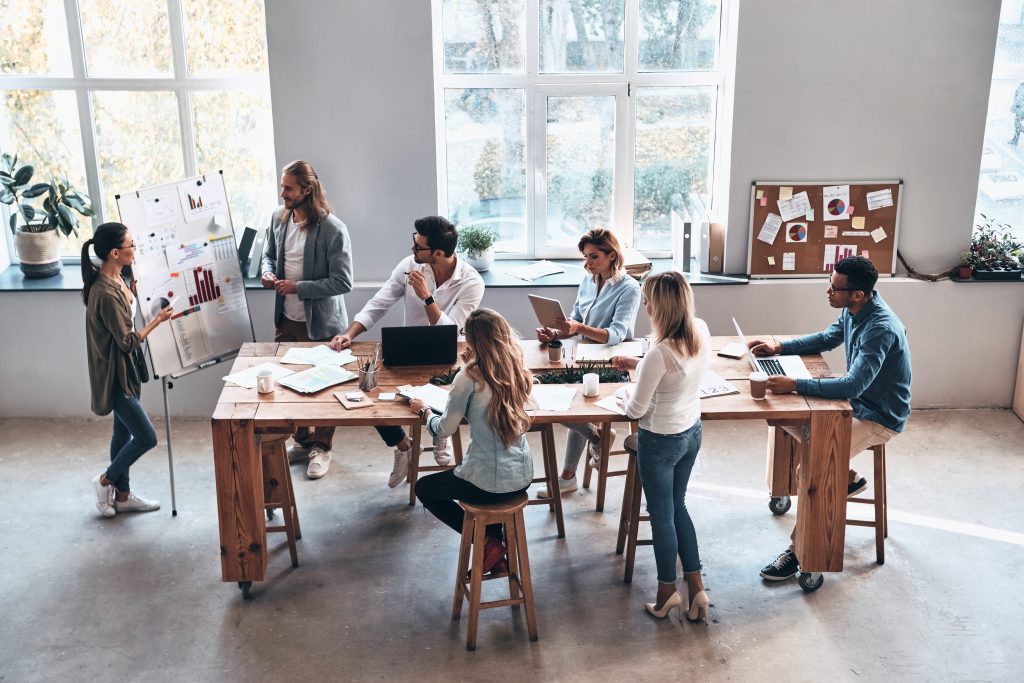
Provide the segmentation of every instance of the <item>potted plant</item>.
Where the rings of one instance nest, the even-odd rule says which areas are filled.
[[[496,233],[487,228],[476,226],[459,228],[458,246],[457,251],[466,255],[469,264],[480,272],[486,271],[493,265],[494,255],[493,246],[497,238]]]
[[[1021,266],[1018,260],[1024,252],[1024,245],[1014,239],[1010,232],[1010,227],[980,214],[983,221],[977,225],[972,237],[970,250],[975,257],[973,277],[980,280],[1021,280]]]
[[[95,216],[88,197],[76,191],[65,177],[31,184],[35,168],[27,164],[17,167],[17,155],[0,154],[0,202],[12,207],[9,226],[16,239],[16,246],[21,268],[26,277],[48,277],[61,272],[61,247],[58,230],[66,237],[77,233],[79,221],[75,213],[88,217]],[[41,207],[33,205],[29,200],[44,197]]]
[[[970,250],[963,250],[960,255],[960,260],[957,271],[960,279],[966,280],[971,278],[976,260],[975,257],[974,252]]]

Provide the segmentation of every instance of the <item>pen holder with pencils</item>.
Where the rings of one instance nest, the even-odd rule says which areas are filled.
[[[358,385],[361,390],[365,392],[375,389],[378,385],[376,368],[371,366],[369,369],[364,369],[360,368],[358,372]]]

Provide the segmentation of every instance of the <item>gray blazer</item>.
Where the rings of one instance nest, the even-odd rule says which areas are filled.
[[[297,283],[298,297],[304,304],[308,337],[313,340],[326,340],[345,331],[348,326],[348,318],[343,296],[352,290],[353,276],[351,242],[347,227],[332,213],[308,229],[304,251],[302,280]],[[279,221],[281,209],[273,214],[262,258],[261,273],[273,272],[278,278],[284,278],[284,241],[287,224]],[[275,303],[274,324],[279,327],[283,317],[284,298],[278,294]]]

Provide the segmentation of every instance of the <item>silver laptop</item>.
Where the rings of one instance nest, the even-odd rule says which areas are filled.
[[[746,354],[754,371],[764,372],[770,376],[777,375],[784,375],[796,379],[810,379],[811,375],[800,357],[796,355],[772,356],[762,358],[756,357],[748,350]],[[734,316],[733,319],[734,326],[744,348],[747,349],[747,340]]]

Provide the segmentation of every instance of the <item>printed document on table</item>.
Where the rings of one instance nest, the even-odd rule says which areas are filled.
[[[778,215],[773,213],[769,213],[758,235],[758,240],[773,245],[782,224],[782,218]]]
[[[339,367],[326,366],[318,366],[296,373],[290,374],[279,381],[280,384],[301,393],[315,393],[331,386],[358,378],[357,374]]]
[[[292,370],[280,366],[271,362],[265,362],[233,374],[223,377],[224,381],[249,389],[254,389],[257,384],[257,375],[262,370],[270,370],[275,381],[277,381],[289,375],[294,374]]]
[[[505,272],[509,275],[527,281],[533,281],[542,277],[549,275],[565,272],[562,267],[552,262],[546,260],[542,260],[525,266],[507,268]]]
[[[354,362],[356,358],[350,349],[335,351],[324,345],[320,345],[311,348],[295,347],[289,349],[279,362],[283,364],[296,364],[322,366],[320,365],[342,366]]]
[[[601,408],[620,415],[625,415],[625,404],[628,403],[632,391],[631,384],[618,389],[614,394],[598,401],[593,404]]]
[[[644,355],[644,345],[642,341],[627,341],[615,345],[601,344],[577,344],[575,348],[575,361],[607,361],[616,356],[627,356],[640,357]]]
[[[533,410],[555,412],[567,412],[570,408],[577,390],[575,386],[555,385],[532,385],[531,390],[531,398],[534,404]]]
[[[421,399],[425,401],[434,413],[443,414],[447,407],[449,396],[448,390],[432,384],[426,384],[418,386],[406,385],[397,387],[398,391],[398,395],[409,400],[417,399]]]
[[[706,398],[714,396],[733,394],[739,393],[739,390],[728,382],[718,374],[708,369],[703,376],[699,390],[700,398]]]

